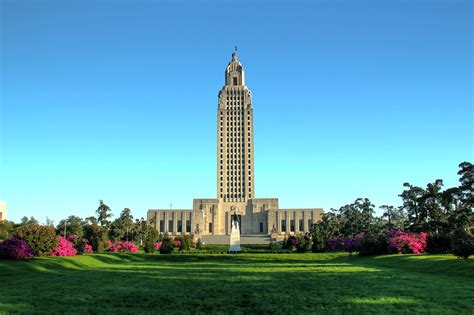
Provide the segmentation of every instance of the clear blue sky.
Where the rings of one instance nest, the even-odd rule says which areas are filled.
[[[457,164],[473,158],[473,6],[471,1],[310,1],[303,2],[227,1],[21,1],[1,0],[1,94],[0,199],[8,201],[9,219],[17,221],[23,216],[34,216],[44,222],[47,216],[56,221],[72,214],[84,217],[93,215],[100,198],[109,204],[116,216],[125,207],[131,208],[135,217],[145,216],[148,208],[192,208],[192,198],[216,198],[216,122],[217,92],[223,87],[224,71],[235,44],[239,46],[239,58],[245,67],[247,83],[253,94],[255,129],[255,185],[257,197],[278,197],[282,208],[301,207],[339,207],[359,197],[368,197],[376,204],[400,204],[398,196],[405,181],[422,186],[438,178],[444,179],[446,187],[457,185]]]

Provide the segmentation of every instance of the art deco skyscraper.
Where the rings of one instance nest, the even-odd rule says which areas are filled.
[[[226,202],[245,202],[250,199],[255,198],[254,175],[253,122],[252,95],[245,83],[245,75],[244,70],[238,59],[236,50],[232,55],[232,59],[228,64],[225,71],[225,85],[221,90],[218,97],[217,160],[217,198]]]

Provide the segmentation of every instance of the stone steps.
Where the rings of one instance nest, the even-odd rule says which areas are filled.
[[[266,244],[270,244],[271,239],[269,235],[241,235],[240,239],[240,243],[243,245],[250,244],[248,245]],[[230,235],[202,235],[201,239],[204,244],[230,244]]]

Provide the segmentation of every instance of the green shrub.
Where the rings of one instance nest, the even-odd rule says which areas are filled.
[[[193,241],[193,236],[191,235],[181,235],[183,236],[178,236],[174,238],[175,244],[179,244],[179,251],[188,250],[191,248]]]
[[[386,236],[382,234],[377,234],[365,233],[363,237],[359,238],[358,243],[358,249],[359,255],[363,256],[374,255],[380,255],[388,253],[388,240]]]
[[[169,254],[173,252],[174,248],[173,243],[171,239],[166,233],[161,242],[160,250],[160,254]]]
[[[427,243],[426,252],[432,254],[443,254],[451,252],[452,242],[452,240],[450,236],[446,234],[432,234],[427,236]]]
[[[299,253],[304,253],[308,251],[310,244],[311,241],[309,235],[303,235],[301,234],[296,236],[297,241],[296,250]]]
[[[463,230],[459,229],[453,233],[452,244],[452,250],[453,254],[459,258],[464,259],[468,259],[468,257],[474,254],[474,237]]]
[[[145,253],[151,253],[151,254],[155,252],[156,248],[155,247],[155,243],[152,238],[147,238],[143,247]]]
[[[201,239],[199,238],[197,241],[195,246],[196,250],[202,250],[203,246]]]
[[[311,250],[313,253],[324,252],[325,250],[325,242],[323,234],[319,225],[314,225],[311,232],[312,243]]]
[[[86,225],[84,229],[84,237],[89,243],[91,245],[94,252],[103,252],[105,249],[106,244],[108,240],[107,232],[105,228],[101,227],[94,223],[95,224]]]
[[[155,245],[158,240],[160,235],[156,229],[149,227],[147,230],[147,232],[143,247],[145,253],[153,253],[157,250],[156,249]]]
[[[51,254],[58,244],[56,233],[54,227],[50,226],[44,226],[34,223],[30,223],[20,226],[16,231],[16,236],[21,239],[28,243],[32,250],[35,256],[48,256]]]

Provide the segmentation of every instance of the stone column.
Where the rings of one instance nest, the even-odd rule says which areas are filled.
[[[178,220],[177,215],[179,214],[175,211],[174,210],[172,214],[173,216],[173,232],[176,236],[177,234],[177,218]]]
[[[302,232],[304,231],[300,231],[300,212],[296,210],[295,211],[295,232]]]
[[[282,211],[279,211],[278,209],[277,214],[277,232],[280,233],[282,232],[281,227]]]
[[[304,212],[303,210],[303,223],[305,232],[308,232],[310,227],[308,225],[308,217],[306,209]]]

